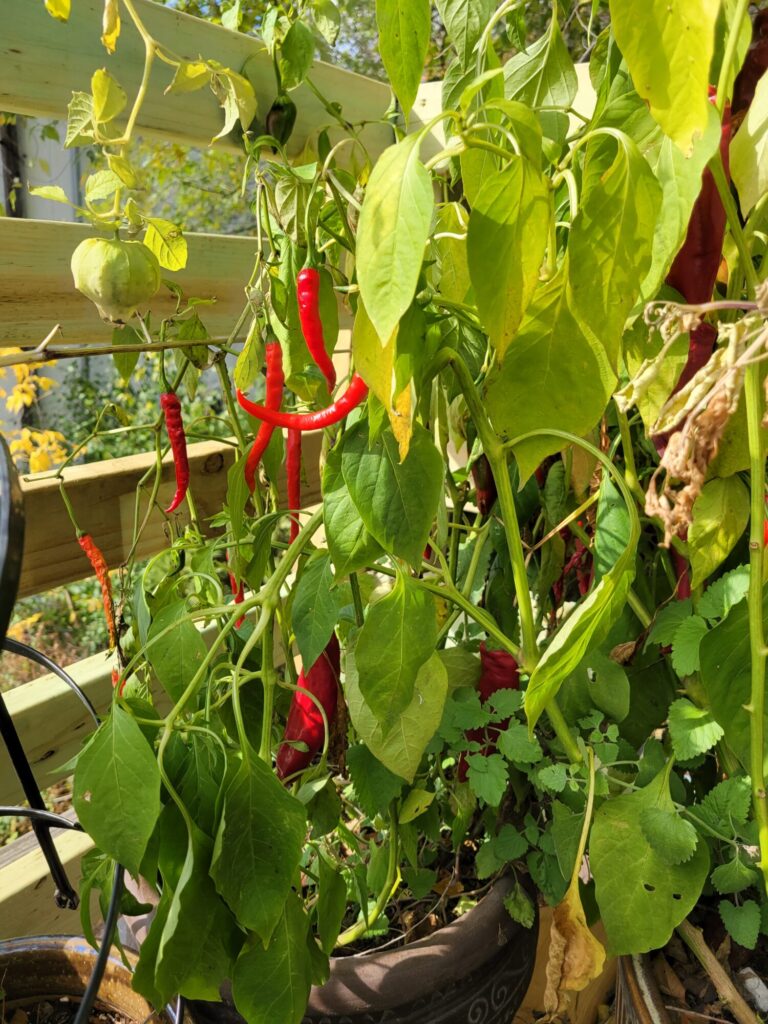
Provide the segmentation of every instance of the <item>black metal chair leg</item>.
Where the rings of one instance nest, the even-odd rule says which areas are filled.
[[[0,734],[7,748],[10,758],[30,807],[39,811],[47,811],[45,804],[5,702],[0,693]],[[54,881],[55,887],[55,899],[58,906],[65,909],[76,909],[79,905],[79,896],[70,883],[49,831],[49,826],[41,821],[32,819],[32,826]]]

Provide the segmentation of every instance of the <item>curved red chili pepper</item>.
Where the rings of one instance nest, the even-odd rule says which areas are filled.
[[[308,350],[316,365],[324,375],[327,383],[329,394],[333,392],[336,384],[336,373],[335,368],[325,346],[322,323],[319,310],[320,294],[320,276],[318,270],[312,267],[305,267],[299,273],[297,279],[297,296],[300,322]]]
[[[314,700],[298,690],[293,695],[283,740],[302,742],[307,746],[307,750],[300,750],[285,742],[281,743],[276,762],[277,775],[281,780],[295,774],[308,766],[317,752],[322,749],[325,736],[325,727],[322,715]],[[338,697],[338,683],[340,672],[340,651],[337,637],[333,633],[324,651],[308,671],[302,670],[297,684],[316,697],[325,712],[329,726],[335,717]]]
[[[279,410],[281,404],[284,384],[284,376],[282,366],[282,350],[278,341],[267,342],[265,353],[266,369],[266,387],[265,400],[267,409]],[[275,426],[262,422],[248,455],[245,466],[244,475],[251,494],[255,488],[255,477],[258,466],[268,446]]]
[[[319,430],[332,426],[344,419],[350,412],[364,401],[368,393],[368,386],[359,375],[355,372],[346,391],[331,405],[324,409],[309,413],[290,413],[271,410],[265,406],[253,402],[238,389],[236,393],[239,404],[251,415],[270,425],[299,430],[303,432]]]
[[[301,507],[301,468],[302,446],[302,431],[291,428],[288,432],[286,462],[286,467],[288,498],[288,506],[294,512]],[[299,519],[297,514],[293,514],[291,518],[290,531],[290,544],[295,540],[299,532]]]
[[[502,650],[488,650],[486,644],[482,643],[480,648],[481,672],[478,688],[481,702],[485,703],[494,693],[506,689],[518,690],[520,682],[518,664],[512,655]],[[468,729],[466,733],[467,740],[486,743],[482,753],[486,756],[495,751],[499,734],[508,727],[509,718],[487,728]],[[466,781],[469,768],[466,753],[461,753],[459,760],[457,774],[460,782]]]
[[[90,534],[83,534],[77,538],[81,548],[89,560],[100,585],[103,605],[109,635],[110,649],[116,647],[117,633],[111,584],[108,567],[103,554]]]
[[[190,474],[186,440],[179,399],[175,393],[167,392],[160,395],[160,404],[164,414],[167,432],[170,441],[175,467],[177,489],[171,502],[164,514],[171,514],[183,501],[188,489]]]

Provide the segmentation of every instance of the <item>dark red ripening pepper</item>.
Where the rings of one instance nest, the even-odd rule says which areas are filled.
[[[329,394],[333,392],[336,384],[336,372],[332,361],[326,349],[319,308],[320,298],[320,273],[315,267],[305,267],[299,273],[297,279],[297,296],[300,322],[308,350],[318,368],[326,379]]]
[[[502,650],[488,650],[486,644],[482,643],[480,647],[481,673],[478,687],[481,703],[485,703],[494,693],[504,689],[519,690],[519,677],[518,664],[512,655]],[[499,734],[507,728],[510,719],[506,719],[501,722],[485,728],[470,729],[466,733],[466,738],[471,741],[486,743],[481,753],[486,756],[495,751]],[[458,778],[461,783],[467,780],[469,767],[466,753],[461,753],[458,765]]]
[[[280,779],[285,779],[305,769],[324,745],[325,731],[323,717],[314,701],[297,689],[293,696],[287,720],[283,741],[277,754],[276,765],[277,774]],[[302,669],[297,685],[313,694],[322,707],[330,727],[336,713],[340,670],[340,651],[337,637],[333,634],[324,651],[308,671]],[[308,750],[301,750],[284,741],[303,742]]]
[[[368,394],[368,387],[358,374],[354,373],[347,390],[333,403],[321,411],[306,413],[289,413],[272,410],[265,406],[253,402],[238,389],[236,393],[239,404],[251,415],[274,427],[278,426],[290,429],[295,429],[305,432],[320,430],[337,424],[365,400]]]
[[[228,578],[231,591],[234,596],[234,604],[241,604],[244,600],[244,583],[242,580],[238,586],[235,574],[228,570]],[[240,629],[245,617],[241,616],[235,623],[235,628]],[[226,560],[229,564],[229,556],[226,552]]]
[[[117,668],[114,668],[111,675],[113,688],[118,688],[118,696],[122,698],[127,681],[127,677],[120,681],[120,674]]]
[[[181,411],[181,406],[177,395],[172,392],[167,392],[160,395],[160,402],[164,415],[167,432],[170,442],[174,460],[176,476],[176,491],[172,500],[165,513],[170,514],[177,509],[184,499],[188,489],[190,474],[186,440]]]
[[[111,583],[108,566],[103,554],[90,534],[83,534],[78,537],[78,543],[90,562],[100,586],[105,617],[108,629],[110,649],[115,648],[117,641],[117,633]]]
[[[497,490],[491,467],[486,455],[482,453],[479,458],[474,461],[471,468],[471,472],[476,491],[476,505],[481,515],[488,516],[496,500]]]
[[[295,513],[301,506],[301,469],[302,447],[302,432],[291,428],[288,432],[287,444],[286,467],[288,502],[289,508]],[[299,519],[298,514],[292,514],[290,525],[290,544],[295,540],[299,532]]]
[[[704,168],[701,189],[693,208],[685,240],[674,261],[667,277],[667,283],[677,290],[688,304],[701,304],[711,300],[721,262],[727,217],[714,178],[709,168]],[[688,360],[674,391],[679,391],[710,358],[717,338],[717,331],[711,324],[703,322],[691,332]],[[726,106],[723,113],[720,150],[727,177],[729,177],[729,146],[731,135],[731,120],[730,107]],[[715,90],[710,87],[710,99],[714,102]]]
[[[768,69],[768,10],[764,9],[757,12],[754,19],[752,40],[743,65],[735,81],[732,108],[734,120],[740,122],[753,100],[758,81]]]
[[[279,410],[281,406],[284,383],[284,375],[282,365],[282,350],[278,341],[267,342],[265,353],[266,367],[266,385],[265,400],[267,409]],[[255,487],[255,479],[257,468],[269,444],[275,427],[262,421],[246,460],[244,475],[249,490],[253,494]]]

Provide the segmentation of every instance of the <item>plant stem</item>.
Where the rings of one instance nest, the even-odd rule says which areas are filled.
[[[373,913],[369,915],[366,908],[361,908],[363,915],[363,919],[341,933],[336,943],[336,947],[342,947],[352,944],[364,935],[371,925],[375,923],[384,911],[400,879],[398,867],[399,855],[399,845],[396,816],[393,809],[390,816],[389,852],[387,874],[384,884],[374,907]]]
[[[622,412],[614,401],[615,412],[619,427],[624,457],[625,468],[624,477],[630,489],[642,508],[645,504],[645,496],[638,479],[629,424],[626,414]]]
[[[748,14],[750,0],[738,0],[735,14],[732,21],[732,26],[728,36],[718,79],[716,101],[716,109],[721,119],[727,100],[727,86],[729,76],[734,69],[733,65],[740,34],[740,27],[744,19]]]
[[[729,976],[705,942],[701,930],[692,925],[689,921],[685,920],[678,926],[677,932],[707,973],[715,987],[721,1000],[734,1016],[739,1024],[759,1024],[759,1020],[735,987]]]
[[[262,638],[262,655],[261,674],[264,696],[264,701],[262,719],[262,728],[259,755],[267,764],[271,763],[271,739],[276,681],[276,674],[274,662],[274,637],[273,630],[269,625],[264,631]],[[244,731],[240,741],[243,745]],[[289,650],[286,655],[290,657]]]

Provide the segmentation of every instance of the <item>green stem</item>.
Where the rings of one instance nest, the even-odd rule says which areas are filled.
[[[245,452],[247,445],[247,441],[237,414],[237,408],[234,401],[231,390],[229,375],[223,358],[218,357],[214,360],[216,370],[227,407],[233,429],[238,441],[241,451]]]
[[[343,947],[352,944],[364,935],[371,925],[375,923],[384,911],[395,889],[399,883],[399,846],[396,815],[393,809],[390,815],[389,855],[388,860],[387,875],[371,916],[367,912],[367,907],[361,908],[364,919],[342,932],[336,943],[336,947]]]
[[[349,576],[351,592],[353,599],[355,614],[355,620],[358,628],[362,628],[364,621],[364,610],[358,577],[356,572],[352,572]]]
[[[271,754],[272,728],[274,709],[274,700],[276,685],[276,674],[274,662],[274,636],[272,628],[268,626],[265,630],[262,637],[262,654],[261,675],[263,687],[264,699],[261,739],[259,755],[267,764],[271,763]],[[287,656],[291,657],[290,652],[286,652]]]
[[[733,67],[740,34],[740,27],[748,13],[750,0],[738,0],[736,11],[732,22],[732,27],[729,33],[718,79],[716,101],[716,109],[721,120],[727,99],[727,89],[728,79]]]
[[[638,479],[628,418],[618,407],[614,402],[616,416],[619,427],[624,458],[625,468],[624,476],[628,486],[643,509],[645,502],[645,496]]]

